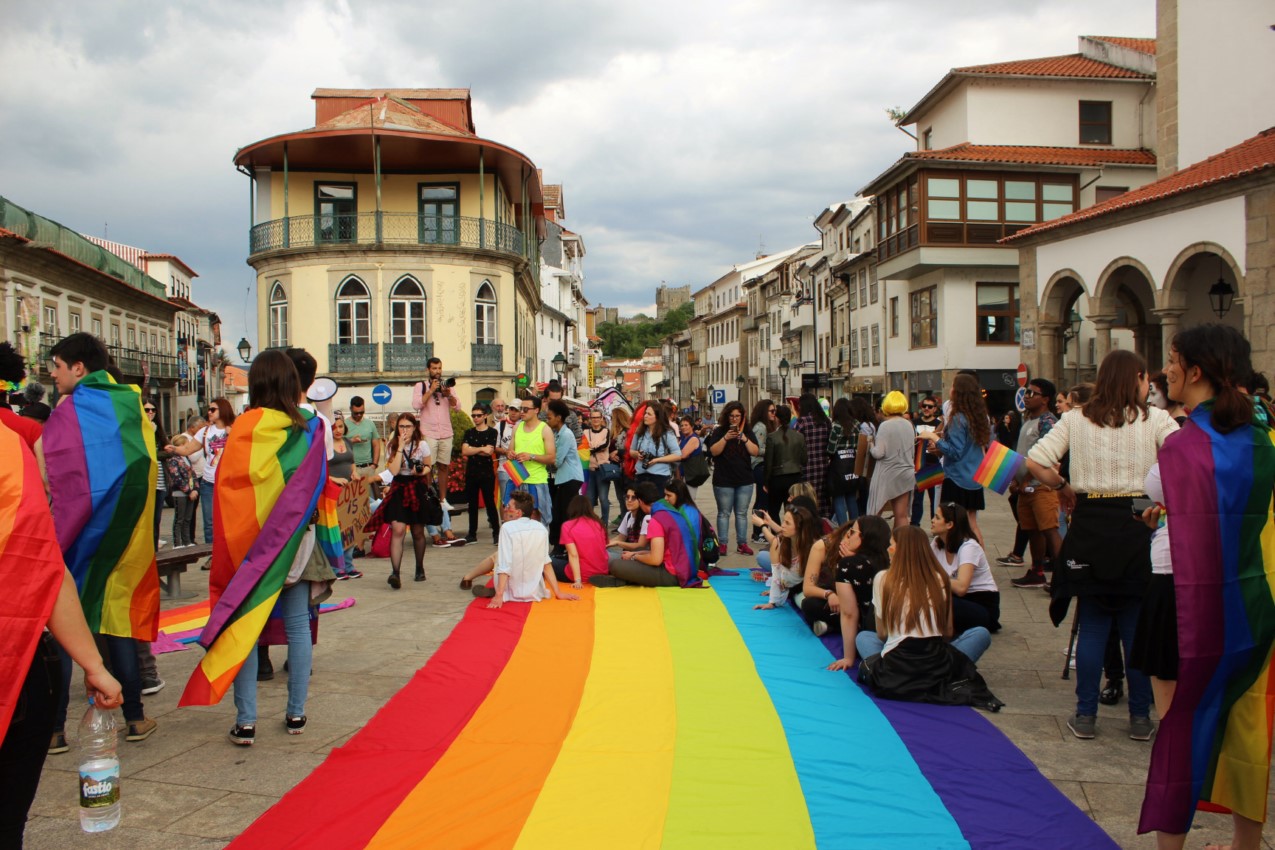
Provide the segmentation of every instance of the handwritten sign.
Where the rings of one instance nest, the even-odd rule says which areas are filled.
[[[366,478],[352,478],[342,489],[337,505],[337,513],[342,536],[343,548],[357,547],[366,551],[365,542],[371,537],[362,530],[370,518],[370,483],[372,479]]]

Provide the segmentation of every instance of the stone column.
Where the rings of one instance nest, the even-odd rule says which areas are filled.
[[[1151,313],[1159,319],[1161,332],[1161,356],[1166,357],[1171,349],[1171,342],[1180,329],[1182,316],[1186,310],[1177,308],[1152,308]],[[1148,364],[1154,370],[1159,368],[1159,364]]]
[[[1096,341],[1095,348],[1095,367],[1099,365],[1111,350],[1111,330],[1115,320],[1115,316],[1089,316],[1089,320],[1094,324]]]
[[[1064,364],[1062,350],[1060,343],[1063,326],[1059,323],[1049,323],[1043,322],[1038,325],[1038,338],[1039,360],[1036,373],[1031,377],[1044,377],[1057,383],[1062,374]]]

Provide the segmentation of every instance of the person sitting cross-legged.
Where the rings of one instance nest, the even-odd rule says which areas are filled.
[[[553,597],[565,600],[577,600],[579,596],[561,591],[550,561],[547,530],[542,523],[531,519],[534,502],[530,494],[521,490],[514,490],[504,508],[504,521],[501,526],[497,551],[464,576],[461,582],[461,589],[472,586],[473,579],[492,571],[497,582],[494,588],[484,586],[472,587],[473,596],[492,599],[487,608],[498,609],[506,602],[536,602],[549,597],[551,588]]]
[[[625,551],[617,558],[611,560],[607,574],[590,576],[589,583],[600,587],[613,587],[631,584],[653,587],[683,587],[699,584],[698,572],[701,558],[700,539],[703,525],[700,513],[691,501],[685,481],[672,478],[665,487],[663,500],[655,499],[654,485],[650,482],[638,483],[637,493],[643,507],[650,515],[648,530],[649,552]]]

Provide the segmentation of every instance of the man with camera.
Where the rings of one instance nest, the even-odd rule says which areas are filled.
[[[421,433],[429,445],[443,510],[450,511],[452,506],[447,502],[449,469],[452,458],[453,430],[451,420],[451,411],[460,405],[454,393],[455,378],[442,378],[443,367],[441,359],[432,356],[427,362],[428,377],[413,386],[412,406],[418,416]]]

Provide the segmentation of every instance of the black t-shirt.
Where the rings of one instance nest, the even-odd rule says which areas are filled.
[[[721,453],[717,455],[709,454],[713,461],[714,468],[712,482],[714,487],[740,487],[754,484],[751,461],[752,457],[747,450],[747,443],[757,444],[754,435],[749,427],[743,426],[740,432],[740,439],[727,441]],[[706,451],[717,442],[723,440],[729,428],[719,425],[708,438],[704,446]]]
[[[840,560],[835,571],[835,581],[848,583],[853,587],[860,612],[859,631],[867,631],[875,628],[875,617],[872,603],[873,581],[877,573],[885,569],[876,565],[865,555],[855,554]]]
[[[474,454],[467,458],[466,476],[486,479],[494,477],[492,457],[484,454]],[[490,427],[481,431],[475,428],[471,428],[465,432],[463,439],[464,444],[472,447],[497,446],[497,431]]]

